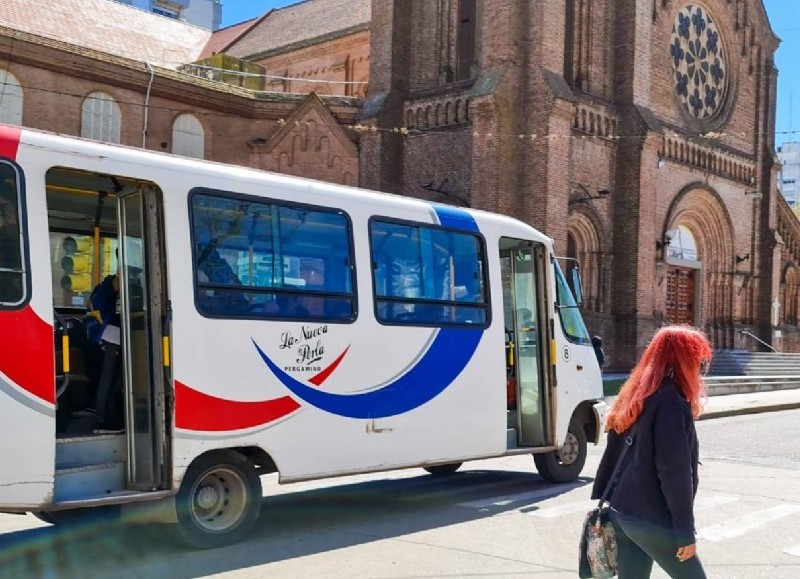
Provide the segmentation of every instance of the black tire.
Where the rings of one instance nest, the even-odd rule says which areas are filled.
[[[533,454],[535,464],[540,475],[550,483],[563,483],[570,482],[578,478],[585,464],[587,453],[587,438],[582,425],[571,422],[563,445],[560,449],[546,453]]]
[[[259,516],[262,502],[262,489],[260,479],[253,464],[240,453],[228,450],[212,452],[201,456],[192,463],[186,472],[175,500],[180,538],[189,546],[200,549],[215,548],[235,543],[241,540],[251,531]]]
[[[463,463],[459,462],[455,462],[457,463],[452,463],[437,465],[423,467],[427,472],[433,475],[437,476],[453,474],[461,467]]]

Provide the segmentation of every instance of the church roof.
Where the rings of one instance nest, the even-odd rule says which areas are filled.
[[[214,31],[209,41],[200,56],[201,59],[206,58],[218,53],[224,53],[229,46],[233,44],[242,36],[266,17],[270,13],[265,13],[263,16],[255,18]]]
[[[251,59],[288,46],[296,46],[318,39],[330,36],[335,36],[350,30],[366,29],[370,25],[372,0],[306,0],[296,4],[269,12],[260,22],[224,51],[229,55],[244,59]]]
[[[211,35],[210,31],[181,21],[161,16],[111,0],[1,0],[0,5],[0,25],[24,32],[74,45],[79,47],[169,68],[198,60]]]

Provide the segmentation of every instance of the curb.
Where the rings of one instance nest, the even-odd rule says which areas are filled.
[[[724,410],[710,411],[702,414],[697,420],[703,420],[727,417],[762,413],[796,409],[800,408],[800,400],[794,402],[778,403],[769,405],[734,408]]]

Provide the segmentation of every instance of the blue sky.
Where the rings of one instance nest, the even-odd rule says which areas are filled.
[[[800,141],[800,0],[764,0],[773,30],[782,41],[781,45],[776,54],[776,64],[779,70],[776,129],[776,145],[789,141]],[[223,0],[223,26],[237,23],[263,14],[270,9],[294,4],[297,0]]]

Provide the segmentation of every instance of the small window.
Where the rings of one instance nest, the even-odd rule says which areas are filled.
[[[554,259],[553,264],[556,277],[557,301],[557,307],[560,320],[563,331],[571,341],[579,343],[587,344],[591,343],[588,331],[583,320],[578,306],[572,292],[562,271],[558,263]]]
[[[201,159],[204,159],[204,130],[202,125],[198,119],[193,115],[189,114],[182,114],[176,118],[173,124],[172,137],[172,151],[174,154]]]
[[[15,307],[24,303],[27,298],[27,287],[28,283],[22,214],[22,191],[20,185],[21,179],[15,167],[8,162],[0,162],[0,307]]]
[[[484,253],[480,238],[476,235],[431,227],[373,220],[371,224],[371,241],[374,290],[376,297],[376,314],[380,322],[416,325],[474,325],[485,326],[488,322],[488,302],[484,277]]]
[[[166,8],[160,7],[153,7],[152,12],[156,14],[170,18],[176,19],[180,19],[180,14],[178,11]]]
[[[196,189],[191,198],[191,210],[197,306],[201,314],[213,317],[236,317],[322,321],[353,321],[356,313],[356,300],[354,290],[351,227],[347,216],[338,210],[283,204]]]
[[[0,70],[0,123],[16,125],[22,125],[23,95],[20,83],[14,75],[5,70]]]
[[[121,143],[121,113],[120,108],[114,99],[109,95],[98,91],[87,96],[82,105],[81,136],[92,139],[110,143]]]

